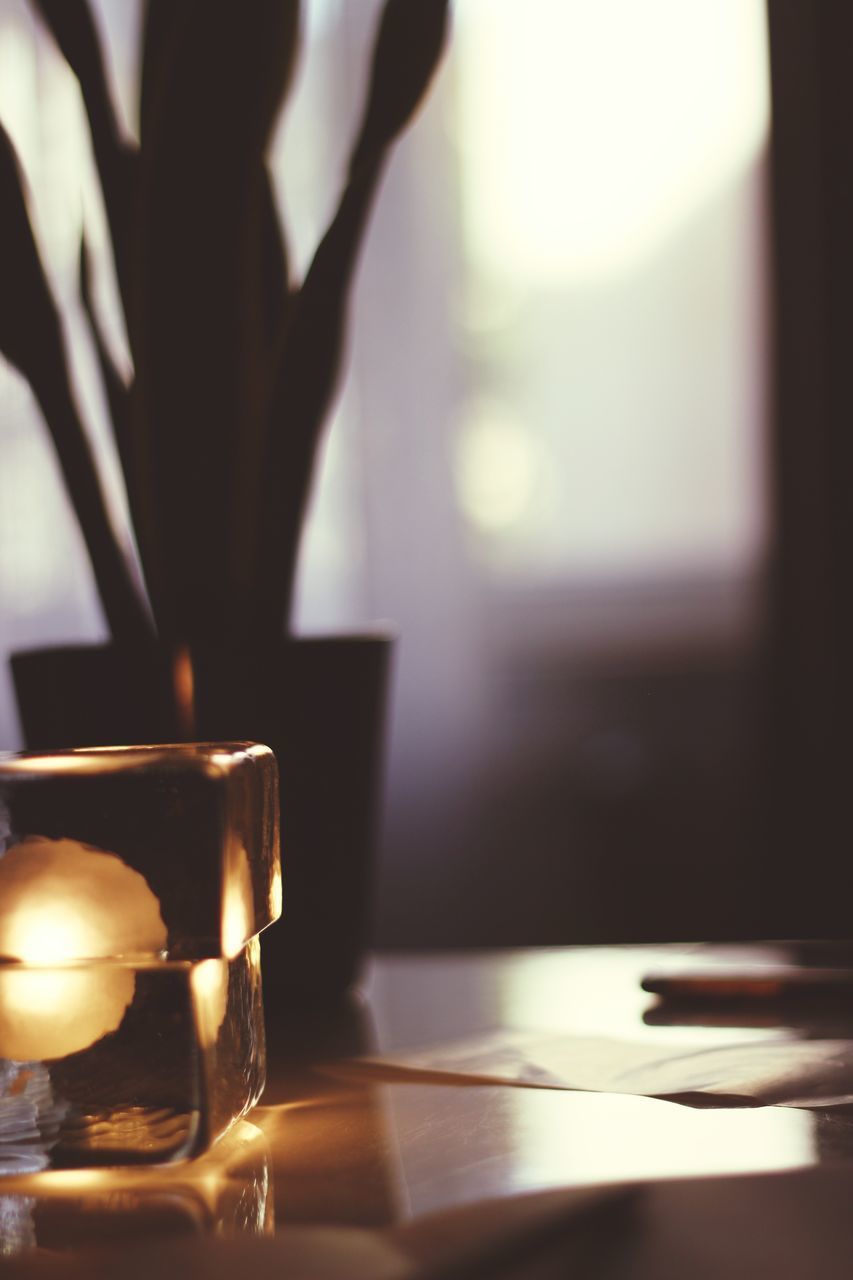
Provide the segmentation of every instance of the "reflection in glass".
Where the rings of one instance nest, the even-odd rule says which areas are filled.
[[[214,1234],[223,1237],[269,1234],[273,1229],[274,1217],[269,1148],[263,1133],[253,1125],[242,1120],[208,1153],[181,1167],[140,1170],[116,1169],[97,1171],[49,1172],[38,1177],[7,1178],[0,1201],[0,1258],[35,1247],[54,1250],[80,1249],[117,1241],[149,1240],[162,1236]]]
[[[87,1049],[105,1036],[117,1031],[134,997],[135,975],[132,967],[88,965],[58,968],[8,966],[0,966],[0,1058],[16,1063],[55,1060]]]
[[[0,1174],[26,1169],[86,1167],[90,1165],[162,1163],[201,1153],[256,1103],[264,1084],[265,1046],[260,979],[260,946],[256,937],[233,960],[210,960],[197,963],[159,961],[106,961],[38,967],[7,963],[0,968]]]

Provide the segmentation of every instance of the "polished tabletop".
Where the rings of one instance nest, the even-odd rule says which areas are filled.
[[[0,1247],[6,1256],[33,1257],[48,1249],[72,1260],[77,1250],[187,1236],[194,1241],[273,1234],[282,1239],[315,1240],[307,1228],[344,1228],[370,1232],[357,1239],[384,1240],[444,1212],[486,1202],[511,1204],[521,1194],[710,1175],[738,1175],[842,1164],[853,1155],[853,1118],[849,1108],[691,1107],[647,1097],[410,1078],[379,1066],[354,1070],[350,1061],[363,1055],[392,1057],[401,1050],[502,1027],[612,1037],[697,1048],[748,1040],[848,1036],[846,1011],[758,1007],[728,1017],[700,1011],[673,1014],[639,986],[649,970],[762,961],[802,961],[804,950],[791,944],[734,947],[629,947],[382,955],[369,963],[360,992],[334,1009],[269,1010],[269,1072],[263,1103],[209,1155],[184,1165],[138,1172],[49,1173],[0,1185]],[[321,1274],[357,1274],[354,1264]]]

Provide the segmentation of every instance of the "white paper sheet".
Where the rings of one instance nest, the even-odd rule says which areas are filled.
[[[500,1029],[465,1039],[357,1061],[361,1070],[380,1069],[488,1083],[504,1082],[519,1086],[631,1094],[676,1100],[695,1105],[772,1105],[802,1108],[853,1105],[853,1041],[827,1040],[736,1042],[720,1047],[685,1051],[683,1044],[668,1047],[658,1042],[650,1045],[614,1039]]]

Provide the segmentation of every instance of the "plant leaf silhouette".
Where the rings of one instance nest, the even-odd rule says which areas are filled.
[[[60,320],[42,265],[29,221],[20,170],[12,142],[0,124],[0,277],[5,282],[0,294],[0,349],[28,380],[40,406],[54,443],[64,481],[84,537],[109,627],[118,642],[138,644],[150,636],[150,620],[128,562],[114,530],[88,439],[77,412],[68,377]]]
[[[369,94],[360,134],[350,162],[350,173],[367,157],[388,147],[407,125],[423,101],[442,54],[447,32],[448,0],[386,0],[375,43]]]
[[[117,121],[107,81],[99,36],[87,0],[33,0],[79,82],[89,123],[95,158],[104,197],[119,284],[127,316],[129,310],[129,264],[136,179],[136,149],[124,141]]]
[[[115,441],[131,503],[133,489],[128,446],[131,402],[131,389],[125,382],[118,370],[103,334],[100,322],[95,310],[92,294],[92,267],[85,236],[81,237],[80,254],[80,296],[94,343],[99,366],[109,408]]]
[[[184,23],[190,24],[198,21],[200,12],[200,0],[183,0],[183,4],[171,0],[148,0],[145,17],[140,85],[139,124],[141,141],[143,146],[151,130],[158,92],[169,73],[170,58],[179,38],[178,33]]]
[[[199,0],[147,0],[141,75],[139,149],[124,140],[113,109],[98,32],[87,0],[33,0],[80,83],[106,206],[135,371],[132,388],[123,386],[92,306],[88,250],[81,244],[81,294],[100,362],[152,604],[165,647],[230,639],[254,625],[259,645],[276,639],[289,616],[299,544],[321,430],[340,375],[348,298],[369,213],[391,148],[423,99],[443,51],[449,0],[386,0],[377,30],[368,92],[338,206],[299,289],[290,285],[287,249],[265,156],[271,132],[290,85],[299,38],[299,0],[252,0],[242,7]],[[32,238],[11,146],[4,142],[5,304],[0,300],[0,340],[8,355],[29,378],[48,421],[84,532],[114,637],[142,636],[150,621],[114,533],[70,388],[58,315]]]
[[[347,301],[367,219],[390,148],[421,103],[441,57],[447,31],[447,0],[386,0],[377,35],[367,105],[349,165],[349,178],[334,218],[315,255],[296,301],[272,395],[269,443],[265,468],[259,581],[255,594],[261,609],[261,626],[278,629],[290,616],[300,537],[309,495],[321,428],[338,382],[342,358]]]
[[[262,159],[290,75],[299,6],[279,0],[256,0],[235,24],[233,5],[190,5],[197,21],[174,23],[159,85],[151,102],[142,146],[135,321],[138,398],[132,433],[134,472],[140,476],[142,543],[148,580],[163,634],[182,640],[221,631],[242,609],[240,584],[228,570],[233,563],[232,537],[240,516],[234,477],[240,472],[243,441],[252,435],[251,411],[259,377],[249,314],[257,313],[258,299],[251,266],[267,181]]]

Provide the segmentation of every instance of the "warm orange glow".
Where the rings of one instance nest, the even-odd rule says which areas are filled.
[[[221,1198],[231,1191],[237,1195],[250,1177],[267,1181],[271,1156],[267,1138],[260,1128],[246,1120],[239,1120],[212,1148],[193,1160],[167,1165],[102,1169],[44,1170],[37,1173],[12,1173],[3,1175],[3,1193],[18,1196],[37,1195],[40,1201],[68,1200],[70,1204],[81,1197],[91,1197],[90,1207],[117,1208],[121,1211],[138,1196],[140,1207],[147,1203],[146,1197],[175,1196],[179,1203],[183,1193],[188,1193],[193,1208],[200,1194],[210,1211],[215,1211]],[[265,1216],[264,1230],[272,1229],[271,1203]]]
[[[135,993],[135,972],[131,966],[98,965],[49,969],[0,965],[0,1057],[20,1062],[49,1060],[80,1052],[119,1027]]]
[[[199,1037],[203,1047],[207,1047],[215,1043],[227,1009],[228,985],[228,961],[221,959],[207,959],[194,966],[192,973],[192,984],[195,1001],[196,1015]]]
[[[73,962],[123,956],[163,954],[168,940],[157,899],[143,877],[114,855],[74,841],[31,836],[16,843],[0,859],[0,956],[23,963],[0,964],[0,1057],[22,1062],[54,1059],[81,1051],[118,1028],[135,994],[135,969],[123,964],[80,965]]]
[[[238,954],[255,931],[254,918],[254,901],[251,871],[246,850],[240,843],[233,841],[227,855],[223,903],[222,928],[222,950],[225,955],[232,958]]]
[[[282,878],[280,866],[277,864],[273,870],[270,888],[269,902],[271,919],[276,920],[281,916],[283,899],[282,894]]]
[[[194,674],[189,646],[181,645],[174,650],[172,669],[173,687],[178,724],[182,736],[190,740],[195,739],[195,703]]]
[[[27,755],[17,758],[12,756],[2,759],[3,774],[84,774],[117,772],[149,763],[148,749],[136,747],[100,748],[78,749],[55,755]]]
[[[0,860],[0,955],[40,966],[82,959],[161,954],[167,946],[167,932],[160,913],[159,902],[143,877],[115,855],[73,841],[30,836],[9,848]]]
[[[97,938],[85,920],[68,916],[68,912],[61,903],[48,901],[36,910],[13,910],[6,932],[11,954],[16,958],[35,965],[48,965],[66,960],[70,957],[90,955],[97,946]]]

